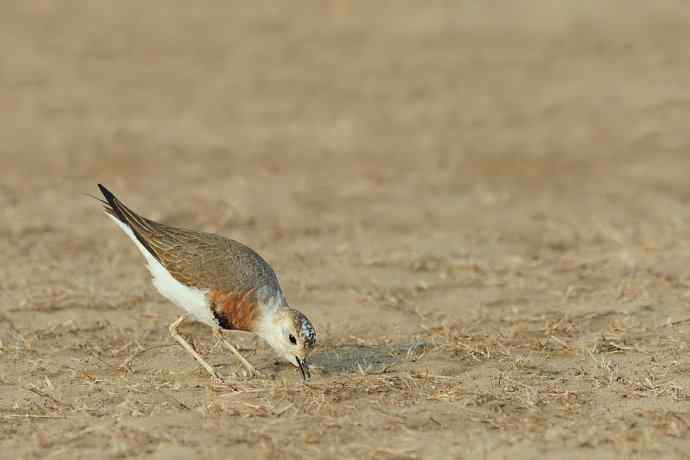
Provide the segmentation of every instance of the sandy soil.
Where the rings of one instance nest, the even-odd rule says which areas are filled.
[[[688,458],[690,429],[690,138],[687,131],[690,112],[690,5],[682,1],[382,2],[201,2],[45,2],[4,2],[0,22],[0,458],[178,458],[485,458]],[[231,334],[266,377],[218,387],[168,336],[167,327],[178,312],[152,288],[140,254],[84,193],[94,193],[96,182],[104,182],[140,213],[175,225],[222,233],[255,247],[276,267],[291,303],[311,316],[321,335],[313,382],[303,386],[295,369],[277,363],[268,347],[246,334]],[[215,345],[207,327],[188,323],[181,331],[226,375],[235,376],[239,364]]]

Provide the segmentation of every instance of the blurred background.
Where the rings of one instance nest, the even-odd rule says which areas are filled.
[[[170,180],[226,181],[251,174],[319,176],[335,166],[343,175],[416,173],[461,185],[471,182],[468,170],[523,177],[570,176],[570,168],[616,165],[609,174],[640,176],[641,157],[667,161],[684,159],[688,68],[686,46],[689,11],[681,1],[475,2],[304,2],[281,6],[270,2],[204,2],[190,6],[182,2],[4,2],[1,21],[2,161],[5,182],[29,182],[36,173],[51,167],[51,184],[85,178],[107,177],[137,187],[167,174]]]
[[[577,326],[557,333],[564,343],[589,349],[608,326],[590,318],[609,313],[639,327],[683,319],[688,309],[690,172],[690,4],[682,1],[307,1],[303,2],[34,1],[2,1],[0,22],[0,298],[0,342],[17,354],[4,354],[12,385],[0,398],[6,409],[19,399],[31,410],[35,393],[17,399],[17,389],[40,373],[26,361],[55,363],[54,382],[64,377],[62,399],[82,391],[58,369],[76,354],[95,374],[111,372],[91,360],[95,343],[101,360],[118,360],[129,355],[128,340],[167,344],[166,327],[177,311],[153,292],[139,255],[86,194],[100,181],[141,214],[175,225],[221,233],[256,247],[276,268],[292,304],[304,309],[319,327],[324,351],[349,343],[402,343],[453,326],[473,337],[493,337],[487,330],[467,332],[472,320],[494,332],[519,327],[524,319],[566,314]],[[643,422],[624,412],[621,393],[579,394],[577,409],[553,402],[564,423],[529,424],[534,405],[516,402],[514,423],[473,398],[464,373],[472,365],[485,385],[504,364],[496,351],[485,355],[441,347],[423,363],[439,375],[460,376],[449,410],[463,417],[442,422],[433,446],[410,432],[410,456],[465,452],[506,454],[519,443],[528,457],[536,446],[601,446],[625,453],[680,448],[690,421],[685,421]],[[172,367],[194,368],[178,350],[166,348],[139,364],[139,374]],[[671,359],[675,385],[686,381],[679,349],[651,341],[645,348],[659,353],[649,372]],[[27,456],[41,453],[41,440],[24,445],[22,436],[34,436],[31,425],[22,425],[4,448],[23,447]],[[54,426],[55,436],[89,423],[89,415],[79,414]],[[358,456],[367,450],[349,442],[331,444],[331,454]],[[597,435],[588,434],[598,407],[609,407],[615,417],[598,419]],[[179,419],[162,417],[146,429],[179,429]],[[381,415],[354,412],[334,402],[337,413],[379,421]],[[476,430],[482,436],[458,446],[457,430]],[[670,393],[654,411],[665,414],[679,399]],[[573,392],[592,390],[592,382],[579,376]],[[464,409],[470,403],[485,418],[475,424]],[[120,402],[93,398],[108,414]],[[519,365],[505,366],[515,380],[525,378]],[[651,440],[634,435],[633,423],[653,434]],[[43,351],[24,356],[32,336]],[[547,361],[559,347],[532,351]],[[642,358],[629,351],[631,368],[642,366]],[[257,359],[270,369],[270,353],[264,350]],[[515,348],[535,342],[515,334]],[[292,400],[302,414],[314,407]],[[207,439],[209,432],[195,432],[189,439]],[[439,409],[419,403],[419,414]],[[345,425],[351,434],[363,425]]]

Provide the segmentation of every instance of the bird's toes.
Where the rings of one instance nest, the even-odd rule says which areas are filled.
[[[259,378],[262,377],[262,374],[254,368],[246,368],[244,367],[238,371],[239,375],[244,378],[247,379]]]
[[[212,377],[215,384],[224,384],[226,383],[226,379],[217,372],[214,372]]]

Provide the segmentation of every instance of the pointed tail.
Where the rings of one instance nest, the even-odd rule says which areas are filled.
[[[117,197],[102,184],[97,184],[106,201],[95,198],[102,203],[106,213],[129,227],[139,241],[153,257],[160,261],[160,259],[156,252],[152,247],[147,237],[155,233],[155,229],[153,228],[148,220],[138,215],[117,199]]]

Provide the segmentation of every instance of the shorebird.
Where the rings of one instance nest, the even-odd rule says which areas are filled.
[[[106,201],[96,198],[103,203],[106,214],[123,230],[145,257],[154,285],[161,294],[185,312],[169,325],[170,335],[214,378],[223,381],[222,377],[178,332],[178,327],[188,317],[211,327],[215,338],[239,360],[251,377],[258,372],[229,341],[224,340],[220,329],[252,332],[263,338],[279,356],[299,368],[305,382],[311,377],[306,359],[316,343],[316,331],[305,315],[289,306],[273,268],[252,249],[236,241],[214,234],[181,229],[159,223],[136,214],[115,197],[105,186],[97,184]]]

